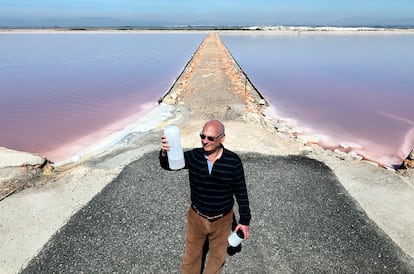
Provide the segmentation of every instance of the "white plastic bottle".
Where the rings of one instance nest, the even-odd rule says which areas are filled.
[[[180,128],[176,125],[170,125],[164,129],[164,134],[166,137],[168,141],[170,146],[170,150],[167,153],[169,165],[170,169],[175,170],[181,169],[185,167],[184,155],[180,140]]]
[[[239,230],[232,232],[230,236],[228,238],[228,242],[229,246],[234,247],[236,247],[241,244],[244,240],[244,234],[242,230],[240,228]]]

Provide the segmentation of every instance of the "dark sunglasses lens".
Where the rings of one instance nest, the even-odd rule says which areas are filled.
[[[200,137],[203,141],[206,137],[208,139],[206,140],[213,141],[215,140],[215,138],[211,136],[207,136],[203,134],[200,134]]]

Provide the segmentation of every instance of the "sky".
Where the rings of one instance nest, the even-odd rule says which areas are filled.
[[[0,0],[0,27],[98,26],[174,26],[178,25],[207,26],[227,26],[286,25],[311,25],[382,26],[414,26],[414,0],[258,0],[254,1],[240,0],[102,0]]]

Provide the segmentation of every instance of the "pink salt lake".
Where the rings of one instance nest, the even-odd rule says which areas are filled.
[[[269,34],[264,32],[256,34],[230,34],[221,36],[224,42],[255,85],[273,106],[275,117],[289,117],[292,121],[292,126],[299,126],[308,134],[320,136],[321,144],[327,148],[341,148],[345,151],[353,150],[368,159],[387,166],[399,166],[414,147],[414,52],[411,47],[414,43],[414,33],[395,33],[391,32],[342,34],[305,32],[290,34]]]
[[[21,34],[0,34],[0,146],[45,155],[53,161],[61,161],[71,156],[78,149],[121,129],[153,108],[160,97],[167,91],[204,38],[204,33],[101,33],[77,34],[71,33]],[[275,117],[289,117],[294,126],[303,127],[308,134],[318,134],[324,146],[332,148],[344,143],[352,143],[355,151],[367,158],[391,166],[398,165],[414,146],[414,77],[414,56],[410,45],[414,44],[414,34],[362,34],[344,35],[322,34],[221,34],[222,40],[259,90],[272,105]]]

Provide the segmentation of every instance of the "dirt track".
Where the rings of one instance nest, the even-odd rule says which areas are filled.
[[[261,114],[266,102],[252,85],[246,76],[235,62],[229,52],[221,41],[217,33],[209,33],[198,49],[178,80],[170,91],[161,102],[169,104],[185,105],[193,117],[200,119],[209,119],[216,118],[224,121],[233,120],[242,120],[243,116],[249,113]]]

